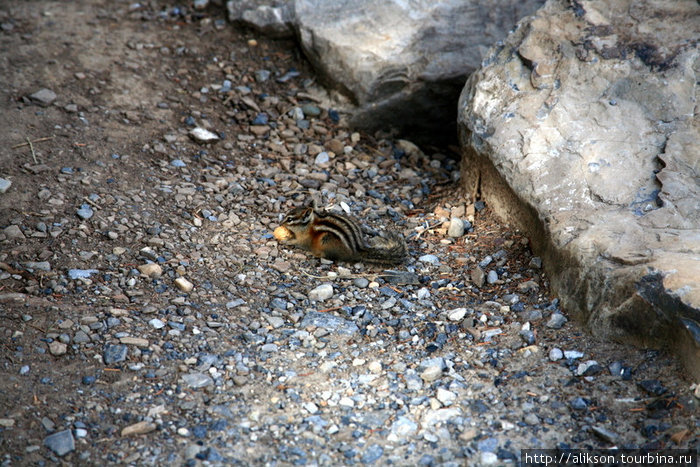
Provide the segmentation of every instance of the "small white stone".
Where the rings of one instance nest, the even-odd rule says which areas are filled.
[[[332,284],[326,283],[315,288],[308,293],[308,298],[313,301],[323,301],[328,299],[332,297],[334,292]]]
[[[219,141],[219,136],[212,132],[202,128],[198,127],[191,130],[189,134],[191,138],[198,142],[203,143],[213,143]]]
[[[49,351],[52,355],[57,356],[64,355],[67,351],[67,345],[61,342],[57,341],[54,341],[49,344]]]
[[[194,288],[194,284],[182,277],[178,277],[174,282],[177,287],[182,291],[186,293],[188,293]]]
[[[381,362],[375,360],[375,361],[370,362],[368,366],[369,371],[375,374],[379,374],[382,370],[382,366]]]
[[[423,380],[427,382],[431,382],[436,380],[440,378],[442,374],[442,367],[439,365],[434,365],[427,368],[422,372],[420,376]]]
[[[554,348],[550,350],[549,355],[549,359],[552,361],[557,361],[563,358],[563,352],[558,348]]]
[[[160,277],[162,274],[162,268],[159,264],[153,263],[149,263],[147,264],[139,265],[138,268],[139,272],[147,277],[156,278]]]
[[[461,321],[467,313],[467,309],[465,308],[457,308],[448,312],[448,316],[449,320],[454,321]]]
[[[436,397],[443,405],[448,406],[454,403],[457,397],[455,393],[440,387],[437,391]]]
[[[464,235],[465,229],[464,223],[461,219],[453,217],[451,218],[448,230],[448,235],[453,238],[458,238]]]

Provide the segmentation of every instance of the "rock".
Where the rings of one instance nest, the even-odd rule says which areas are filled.
[[[563,352],[558,348],[554,348],[550,350],[549,355],[549,359],[552,361],[557,361],[563,358]]]
[[[199,127],[197,127],[190,130],[189,135],[194,141],[204,144],[209,144],[214,143],[219,141],[220,139],[218,135],[210,131]]]
[[[94,214],[94,212],[90,205],[86,204],[82,204],[80,208],[76,211],[76,213],[81,219],[86,220],[90,219]]]
[[[591,431],[597,436],[603,440],[608,442],[612,444],[616,444],[619,438],[617,434],[606,428],[598,425],[591,426]]]
[[[440,261],[438,257],[432,254],[427,254],[419,257],[418,259],[421,263],[422,262],[438,266],[440,265]]]
[[[431,365],[424,370],[419,376],[426,382],[430,382],[434,381],[438,379],[442,376],[442,367],[439,365]]]
[[[663,386],[663,384],[658,380],[643,380],[638,383],[638,386],[648,393],[653,396],[660,396],[667,392],[667,388]]]
[[[67,429],[48,436],[44,439],[43,444],[58,456],[61,457],[75,450],[75,442],[71,430]]]
[[[499,280],[498,273],[494,270],[493,269],[488,271],[487,278],[487,282],[490,284],[494,284]]]
[[[316,301],[324,301],[332,297],[334,292],[332,284],[328,283],[325,283],[311,290],[308,295],[309,300]]]
[[[209,386],[213,385],[214,383],[213,379],[209,375],[202,373],[189,373],[181,376],[181,378],[186,385],[191,389],[198,389]]]
[[[455,238],[458,238],[464,235],[465,229],[465,224],[461,219],[452,217],[448,229],[448,236]]]
[[[452,310],[448,312],[448,318],[450,321],[454,321],[458,322],[462,320],[466,314],[468,310],[465,308],[458,308]]]
[[[331,314],[313,311],[306,313],[299,326],[302,328],[313,326],[325,329],[330,332],[342,335],[351,335],[357,333],[359,330],[356,324],[352,322]]]
[[[550,318],[546,324],[547,327],[554,329],[559,329],[568,321],[566,317],[559,313],[553,313]]]
[[[104,348],[103,355],[103,360],[105,365],[109,365],[121,362],[125,360],[127,356],[128,350],[127,345],[117,344],[106,344]]]
[[[150,345],[148,339],[136,337],[125,336],[120,338],[120,343],[127,345],[131,345],[139,347],[146,348]]]
[[[183,277],[177,277],[179,278],[175,279],[174,284],[182,291],[186,293],[188,293],[192,291],[195,285]]]
[[[13,224],[3,229],[4,234],[8,240],[21,240],[26,238],[18,225]]]
[[[51,271],[51,266],[49,262],[45,261],[39,262],[31,261],[23,263],[24,267],[31,272],[32,271],[43,271],[47,272]]]
[[[416,433],[418,429],[418,425],[412,420],[405,416],[399,416],[392,424],[390,430],[392,435],[393,435],[399,440],[407,438],[412,436]]]
[[[382,2],[359,0],[332,2],[321,0],[295,0],[292,7],[296,15],[293,26],[307,56],[320,73],[328,78],[331,87],[343,90],[359,107],[351,119],[354,126],[368,130],[385,129],[387,122],[391,122],[403,133],[409,133],[418,140],[434,140],[444,134],[449,139],[454,138],[454,114],[446,109],[453,109],[461,88],[467,76],[481,64],[483,49],[504,37],[518,19],[535,11],[543,0],[502,0],[487,3],[469,0],[455,0],[439,2],[423,1],[408,3],[397,0]],[[496,11],[508,11],[507,15],[493,13]]]
[[[486,274],[480,266],[476,266],[471,272],[471,280],[477,287],[481,287],[484,285],[486,278]]]
[[[568,351],[564,351],[564,357],[568,360],[572,360],[582,358],[584,355],[584,353],[579,351],[571,350],[566,350]]]
[[[437,400],[439,400],[443,405],[448,406],[454,403],[457,398],[457,394],[456,394],[441,387],[437,391],[436,396]]]
[[[11,187],[12,183],[10,180],[0,177],[0,194],[2,194],[6,193],[9,188]]]
[[[42,88],[29,96],[30,100],[42,106],[48,106],[52,104],[58,96],[54,92],[46,88]]]
[[[67,351],[67,345],[64,343],[58,341],[54,341],[49,344],[49,351],[52,355],[57,356],[64,355]]]
[[[153,263],[149,263],[147,264],[137,266],[140,273],[148,277],[155,278],[161,277],[163,269],[159,264]]]
[[[89,278],[93,274],[100,272],[95,269],[69,269],[68,274],[69,278],[73,280]]]
[[[146,421],[142,421],[125,427],[121,430],[121,436],[124,437],[133,435],[144,434],[154,431],[157,427],[154,423]]]
[[[293,26],[294,16],[294,9],[293,2],[282,2],[278,5],[267,5],[257,0],[230,0],[226,4],[229,20],[235,23],[242,23],[248,26],[252,27],[265,34],[275,38],[290,38],[294,36],[294,30]]]
[[[695,116],[698,44],[688,42],[698,35],[697,22],[700,6],[695,2],[669,3],[635,2],[633,16],[622,1],[616,8],[601,0],[582,3],[573,9],[561,2],[550,1],[487,54],[484,67],[470,77],[459,101],[460,138],[466,155],[461,165],[473,169],[461,178],[467,188],[480,176],[482,193],[497,214],[525,231],[533,243],[533,250],[546,261],[553,287],[566,309],[586,322],[594,334],[649,346],[674,346],[695,379],[700,378],[700,245],[700,193],[698,186],[697,143],[700,139],[700,127]]]

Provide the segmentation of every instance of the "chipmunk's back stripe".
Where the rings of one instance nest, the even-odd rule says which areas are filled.
[[[319,214],[317,222],[315,224],[315,229],[319,231],[324,231],[332,233],[340,239],[349,251],[356,252],[364,250],[364,243],[362,235],[356,223],[352,220],[339,215],[329,214]]]

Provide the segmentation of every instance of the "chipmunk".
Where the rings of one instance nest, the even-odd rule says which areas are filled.
[[[358,261],[372,263],[396,264],[402,262],[407,254],[407,246],[402,236],[396,233],[390,232],[385,233],[383,237],[372,237],[369,242],[363,234],[359,222],[354,218],[344,215],[320,211],[310,207],[299,207],[291,210],[285,217],[281,226],[275,229],[274,236],[281,244],[296,246],[309,251],[316,256],[335,261]]]

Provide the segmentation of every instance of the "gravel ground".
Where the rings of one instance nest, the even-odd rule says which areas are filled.
[[[529,251],[527,237],[492,218],[488,205],[468,202],[457,181],[459,169],[453,149],[421,148],[390,135],[357,134],[345,127],[342,101],[324,92],[292,43],[271,41],[229,26],[218,8],[200,11],[164,2],[87,1],[61,2],[7,0],[0,7],[0,91],[0,453],[1,465],[49,464],[218,465],[496,465],[514,463],[523,448],[645,447],[698,449],[700,387],[685,379],[678,362],[667,354],[596,341],[571,320],[550,293],[542,262]],[[405,234],[412,257],[393,271],[362,264],[333,264],[278,245],[271,234],[289,207],[312,200],[331,209],[347,209],[372,230],[393,229]]]

